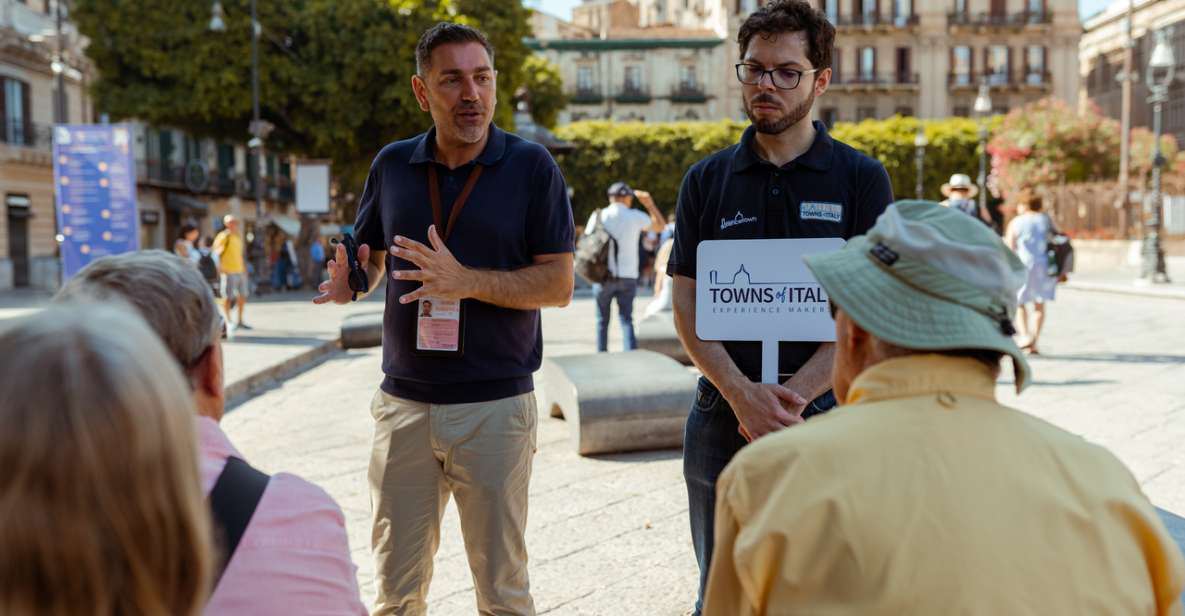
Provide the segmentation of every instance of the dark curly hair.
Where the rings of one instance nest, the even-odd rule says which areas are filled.
[[[832,53],[835,36],[835,29],[822,12],[812,7],[808,2],[801,0],[775,0],[754,11],[740,27],[737,40],[740,48],[740,58],[744,58],[751,40],[757,35],[765,37],[794,32],[804,32],[808,44],[807,54],[813,68],[821,70],[832,67]]]
[[[494,60],[494,48],[482,31],[466,25],[449,22],[440,22],[422,34],[415,51],[416,71],[418,75],[423,76],[430,66],[432,52],[440,45],[462,43],[477,43],[482,45],[486,51],[492,64]]]

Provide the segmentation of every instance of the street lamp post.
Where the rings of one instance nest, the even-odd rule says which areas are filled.
[[[261,224],[262,216],[264,154],[263,147],[264,127],[260,117],[259,70],[259,59],[258,40],[262,30],[257,17],[257,0],[250,0],[251,22],[252,92],[252,121],[250,127],[251,138],[248,142],[248,150],[256,155],[254,191],[255,207],[255,225]],[[212,15],[208,28],[214,32],[224,32],[226,28],[223,16],[223,10],[220,0],[215,0],[212,9]]]
[[[1154,152],[1151,173],[1152,189],[1151,198],[1144,198],[1144,235],[1141,253],[1141,281],[1148,283],[1164,283],[1169,281],[1166,269],[1164,254],[1160,241],[1161,213],[1163,206],[1161,179],[1162,169],[1166,162],[1161,146],[1163,104],[1168,101],[1168,92],[1175,75],[1175,58],[1169,41],[1172,31],[1171,27],[1156,32],[1156,44],[1151,56],[1147,70],[1146,82],[1151,92],[1148,101],[1153,107]]]
[[[914,141],[916,152],[916,184],[915,193],[918,200],[924,200],[924,167],[925,149],[928,144],[923,125],[919,123]]]
[[[979,131],[980,163],[978,179],[979,199],[979,207],[981,212],[987,211],[986,203],[987,155],[987,142],[988,136],[987,119],[992,110],[992,103],[988,86],[985,81],[980,87],[977,98],[974,103],[973,109],[979,120]]]

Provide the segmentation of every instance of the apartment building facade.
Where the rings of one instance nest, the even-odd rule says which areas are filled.
[[[989,85],[997,114],[1050,95],[1076,102],[1079,81],[1078,44],[1082,32],[1075,0],[813,0],[837,28],[833,81],[829,92],[816,103],[815,114],[828,123],[887,117],[897,114],[930,118],[969,114],[981,82]],[[671,30],[698,31],[721,42],[712,55],[698,60],[717,64],[699,67],[715,103],[707,119],[744,118],[739,86],[731,69],[740,56],[735,36],[745,18],[762,4],[761,0],[588,0],[574,10],[573,23],[589,30],[585,36],[609,40],[626,32],[639,40]],[[663,59],[661,72],[679,71],[678,63]],[[587,62],[598,51],[590,45],[583,49]],[[565,75],[565,82],[574,92],[576,83]]]
[[[85,86],[89,75],[87,63],[70,43],[78,38],[69,26],[63,29],[64,54],[59,63],[57,56],[57,34],[52,10],[57,7],[48,0],[0,0],[0,200],[0,290],[13,287],[56,288],[59,275],[53,183],[52,127],[55,122],[92,122]],[[64,87],[64,95],[58,95],[58,70]]]
[[[627,0],[618,0],[611,2],[587,3],[577,8],[571,23],[537,13],[534,21],[536,37],[527,44],[559,67],[570,102],[558,119],[561,124],[584,119],[612,119],[622,121],[670,121],[715,119],[725,113],[722,99],[726,77],[717,70],[724,62],[724,42],[714,31],[703,28],[684,28],[669,24],[646,26],[640,19],[637,6]]]
[[[1156,42],[1156,31],[1172,28],[1170,40],[1177,65],[1175,82],[1170,86],[1168,101],[1163,107],[1163,131],[1174,136],[1179,144],[1185,145],[1185,0],[1142,0],[1134,3],[1132,30],[1134,42],[1133,68],[1137,78],[1132,89],[1132,126],[1152,128],[1152,109],[1147,100],[1150,93],[1145,81],[1147,65]],[[1121,119],[1122,99],[1122,76],[1126,41],[1127,0],[1118,0],[1109,5],[1103,12],[1087,19],[1080,47],[1081,89],[1080,105],[1094,104],[1106,115],[1117,120]]]
[[[27,287],[53,291],[60,283],[52,152],[52,128],[55,123],[83,124],[101,122],[86,88],[96,78],[83,50],[85,44],[65,12],[61,32],[62,55],[59,60],[56,0],[0,0],[0,200],[0,290]],[[255,228],[255,157],[241,144],[218,143],[208,139],[196,139],[180,131],[132,122],[141,248],[170,249],[182,223],[195,222],[206,235],[219,229],[223,215],[232,213],[244,219],[249,232]],[[265,202],[264,216],[273,221],[290,215],[294,196],[290,157],[265,153],[263,178]],[[64,87],[64,96],[58,96],[58,70]]]

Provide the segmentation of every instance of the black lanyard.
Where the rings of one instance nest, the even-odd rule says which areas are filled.
[[[446,243],[460,213],[483,170],[482,165],[475,163],[460,194],[452,206],[447,225],[444,225],[442,207],[435,164],[430,163],[428,167],[430,201],[433,212],[433,216],[437,231]]]

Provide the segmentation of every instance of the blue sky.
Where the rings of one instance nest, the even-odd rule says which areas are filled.
[[[581,0],[524,0],[524,4],[531,7],[540,9],[547,13],[566,19],[571,19],[571,8],[579,4]],[[1079,0],[1079,10],[1081,16],[1088,17],[1100,11],[1108,4],[1108,0]]]

